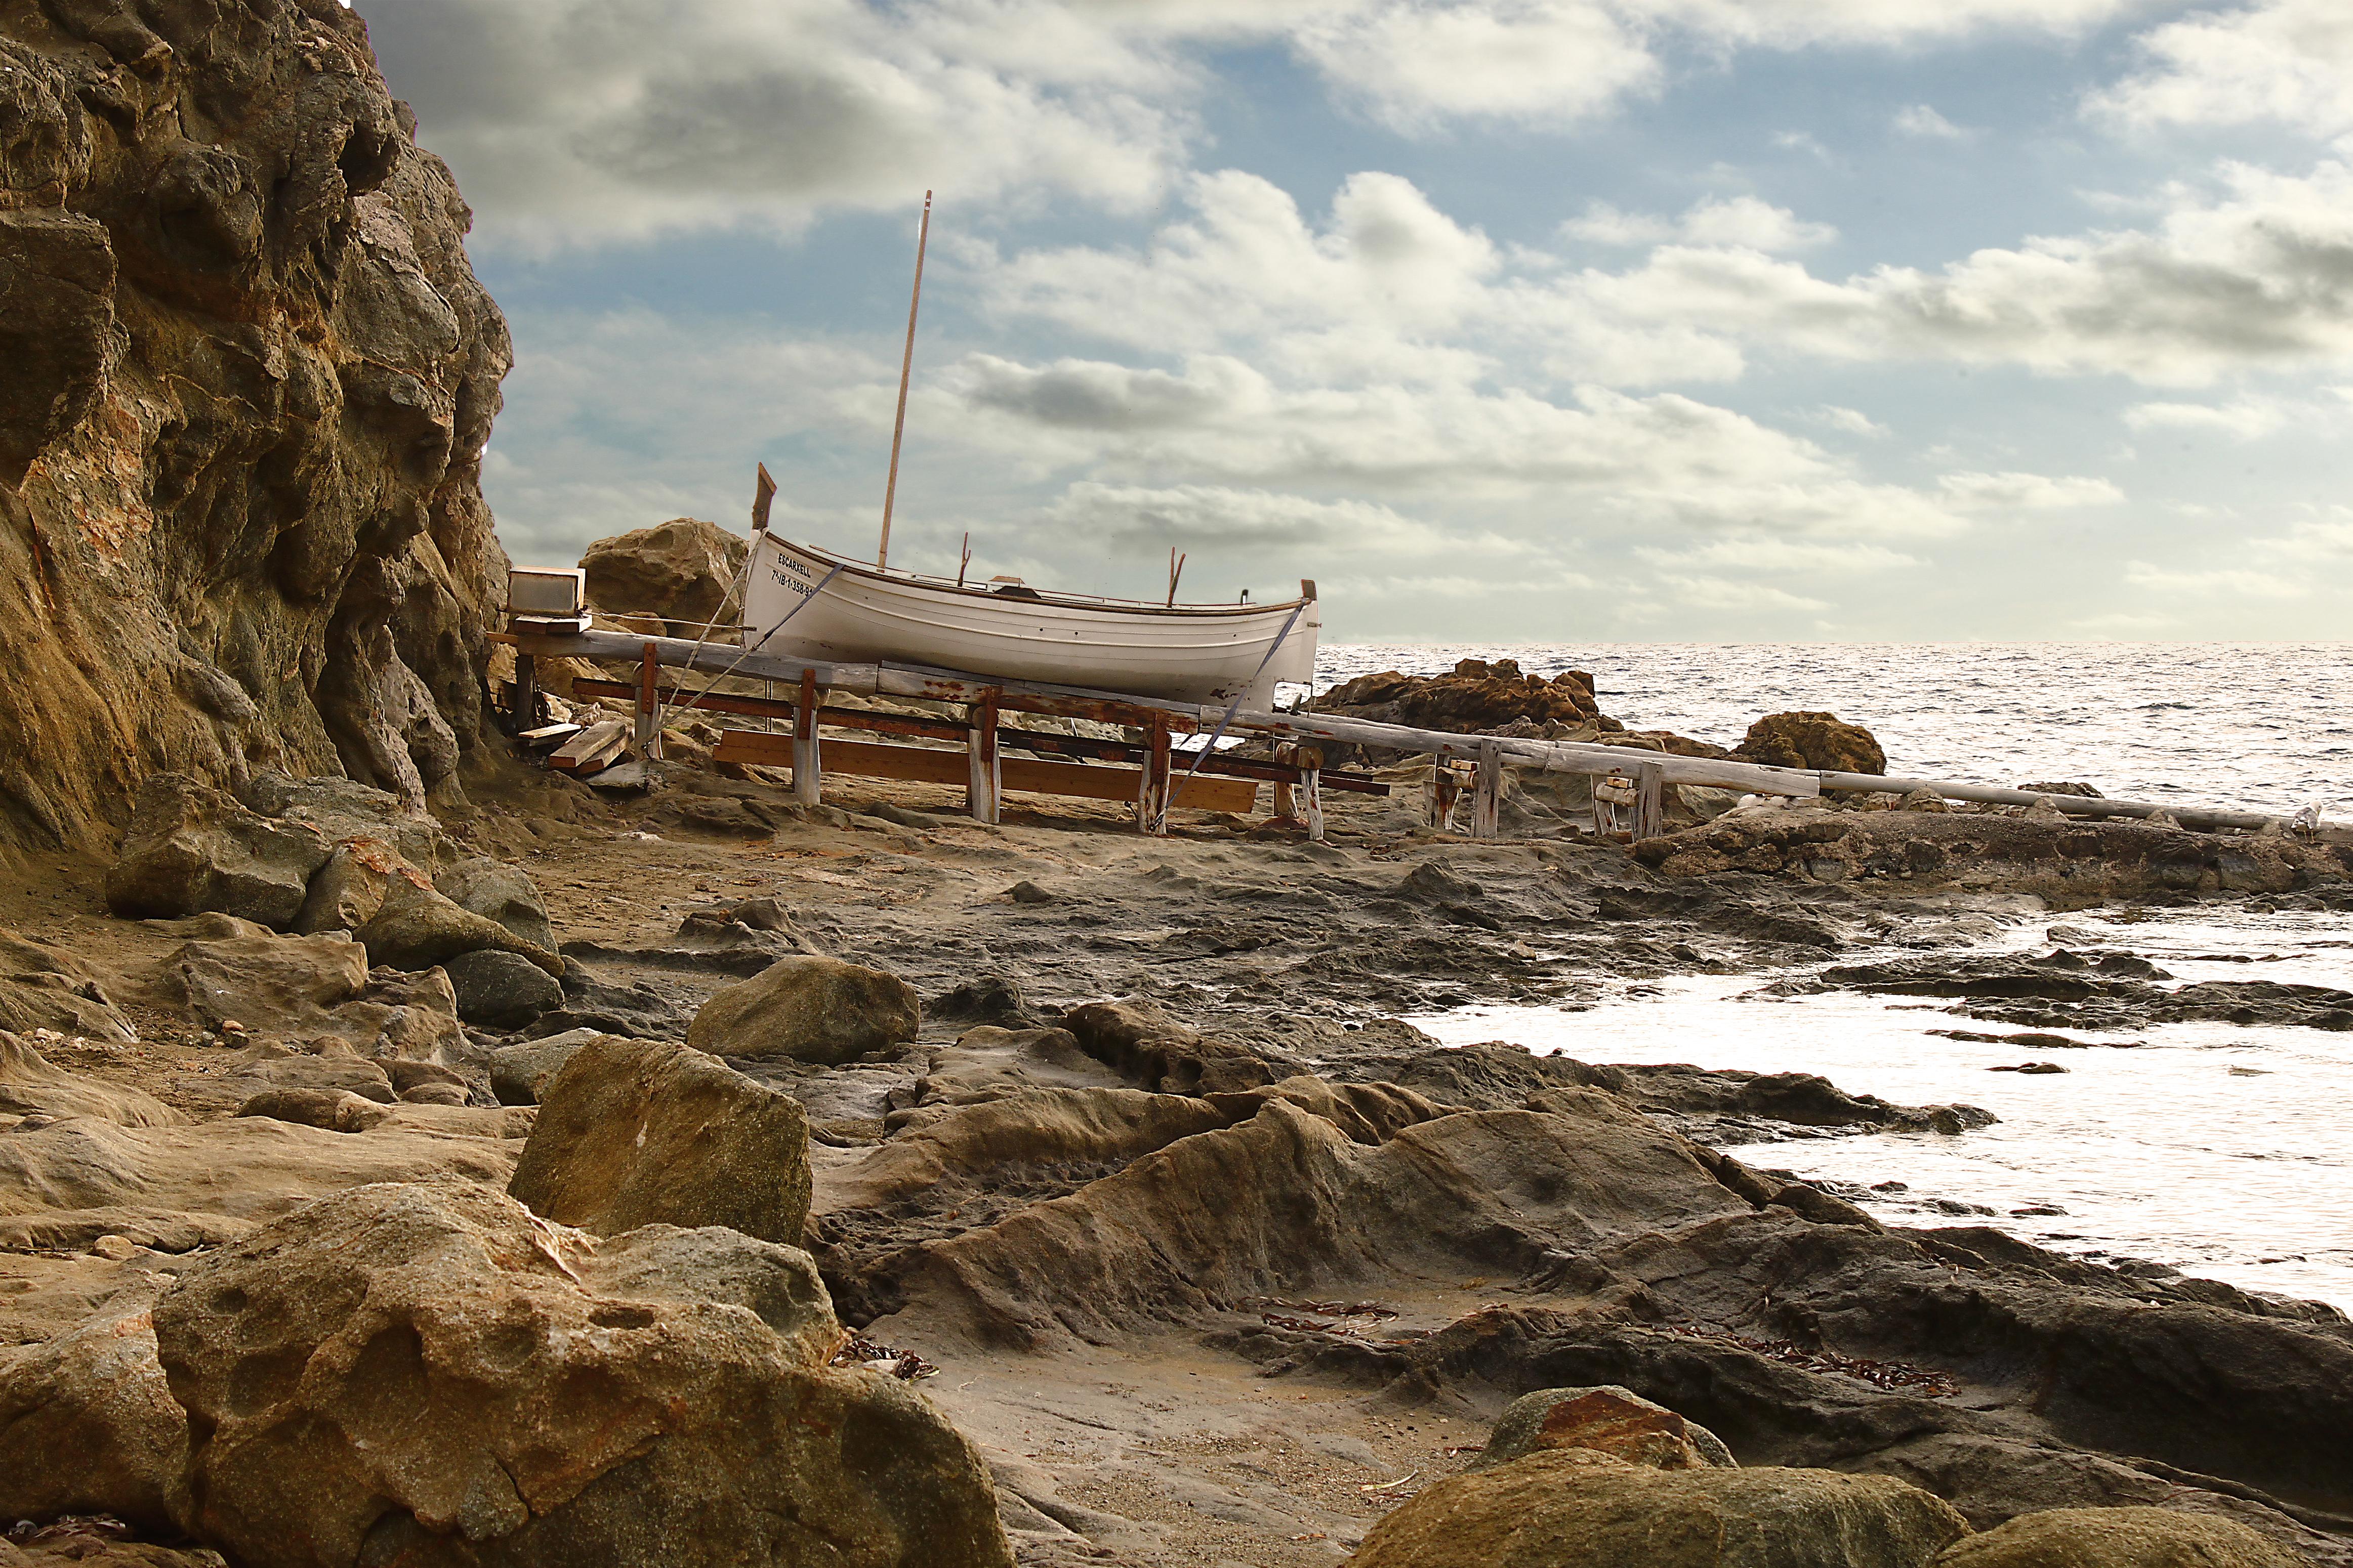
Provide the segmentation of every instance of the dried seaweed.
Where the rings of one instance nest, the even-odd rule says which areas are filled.
[[[832,1367],[862,1367],[887,1373],[902,1381],[914,1381],[937,1375],[939,1368],[913,1352],[885,1346],[856,1333],[848,1335],[828,1362]]]
[[[1788,1340],[1762,1340],[1689,1324],[1663,1324],[1664,1331],[1686,1337],[1732,1345],[1755,1354],[1812,1371],[1832,1373],[1889,1391],[1902,1390],[1932,1397],[1949,1397],[1959,1393],[1959,1382],[1947,1372],[1899,1363],[1847,1356],[1833,1352],[1808,1350]]]

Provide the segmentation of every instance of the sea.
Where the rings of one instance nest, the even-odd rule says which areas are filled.
[[[2096,1044],[2063,1052],[1951,1041],[1929,1031],[1973,1026],[1930,1000],[1837,993],[1790,998],[1760,994],[1796,968],[1623,984],[1589,1008],[1472,1005],[1410,1020],[1449,1044],[1504,1040],[1594,1061],[1819,1072],[1845,1089],[1909,1104],[1968,1102],[1995,1112],[1997,1124],[1956,1137],[1929,1133],[1810,1138],[1739,1147],[1744,1162],[1822,1182],[1894,1226],[1989,1225],[2048,1248],[2103,1262],[2156,1262],[2244,1288],[2353,1308],[2353,1034],[2203,1023],[2068,1033]],[[1634,729],[1662,729],[1729,745],[1762,713],[1822,709],[1873,731],[1897,774],[1999,784],[2081,780],[2115,797],[2288,813],[2314,805],[2331,824],[2353,823],[2353,644],[2005,644],[1337,646],[1321,651],[1318,689],[1377,669],[1435,674],[1467,658],[1514,659],[1527,674],[1590,671],[1604,710]],[[2353,915],[2232,906],[2011,914],[1996,936],[1940,951],[2124,950],[2149,958],[2181,982],[2255,977],[2353,988]],[[2063,1074],[1993,1071],[2031,1059],[2058,1062]]]

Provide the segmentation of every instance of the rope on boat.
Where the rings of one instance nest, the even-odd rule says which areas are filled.
[[[714,689],[718,682],[730,677],[803,608],[815,600],[843,569],[843,564],[837,563],[813,591],[795,605],[755,642],[747,647],[726,669],[714,676],[695,696],[697,700]],[[744,593],[748,600],[748,581],[753,563],[752,557],[747,557]],[[657,731],[663,707],[658,705],[656,713]],[[681,703],[674,701],[665,706],[672,710],[681,707]],[[697,639],[696,653],[700,651],[702,640]],[[690,655],[688,668],[691,668],[693,655]],[[691,708],[695,704],[689,700],[683,705]]]

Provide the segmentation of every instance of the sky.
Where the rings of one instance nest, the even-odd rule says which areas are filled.
[[[868,560],[876,548],[922,195],[936,191],[890,563],[954,574],[967,533],[975,573],[1088,591],[1161,595],[1171,548],[1187,552],[1182,598],[1283,597],[1315,578],[1330,641],[2339,640],[2353,619],[2353,5],[2276,0],[2213,7],[2142,0],[361,0],[384,70],[473,207],[472,262],[510,320],[517,353],[484,470],[501,537],[519,563],[571,564],[589,540],[689,514],[746,529],[755,462],[779,479],[778,531]]]

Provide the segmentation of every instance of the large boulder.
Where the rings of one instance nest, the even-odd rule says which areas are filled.
[[[559,982],[533,962],[516,953],[487,949],[463,953],[442,963],[454,994],[459,1017],[469,1023],[501,1029],[517,1029],[563,1005],[565,996]]]
[[[39,1114],[60,1119],[92,1115],[127,1127],[175,1125],[184,1121],[180,1114],[145,1091],[65,1071],[52,1064],[31,1045],[10,1033],[0,1031],[0,1114],[25,1115]]]
[[[1499,729],[1519,723],[1616,730],[1620,725],[1600,716],[1590,673],[1567,670],[1548,680],[1522,671],[1514,659],[1483,660],[1466,658],[1446,674],[1430,677],[1408,676],[1394,670],[1362,676],[1336,687],[1317,699],[1317,710],[1423,728],[1468,732]]]
[[[2302,1559],[2242,1523],[2213,1515],[2152,1507],[2055,1509],[2021,1515],[1983,1533],[1957,1542],[1937,1559],[1938,1568],[2302,1568]]]
[[[1556,1565],[1622,1563],[1648,1568],[1925,1568],[1949,1543],[1969,1532],[1963,1517],[1935,1496],[1891,1478],[1776,1468],[1659,1470],[1627,1464],[1588,1448],[1544,1450],[1492,1468],[1470,1470],[1435,1484],[1379,1521],[1348,1561],[1349,1568],[1552,1568]]]
[[[324,865],[311,877],[304,900],[290,928],[294,933],[309,935],[330,931],[356,931],[381,911],[395,879],[404,879],[417,887],[428,885],[425,876],[380,838],[355,837],[338,844]]]
[[[258,936],[195,941],[184,943],[165,959],[157,989],[178,1003],[192,1019],[209,1028],[234,1021],[249,1032],[304,1037],[336,1028],[338,1009],[359,999],[368,985],[368,954],[360,944],[342,933],[298,937]]]
[[[806,1117],[798,1100],[755,1082],[701,1052],[665,1043],[604,1037],[574,1052],[542,1096],[540,1114],[509,1190],[537,1215],[601,1235],[616,1235],[645,1225],[723,1226],[768,1240],[797,1245],[808,1212],[811,1187]]]
[[[820,1065],[839,1065],[870,1052],[915,1039],[921,1022],[920,1000],[913,988],[892,974],[829,958],[799,954],[783,958],[756,975],[715,993],[696,1014],[688,1030],[688,1045],[710,1054],[750,1058],[786,1058]]]
[[[873,1372],[828,1369],[830,1312],[806,1254],[725,1231],[649,1227],[603,1244],[543,1224],[504,1195],[465,1184],[367,1186],[327,1199],[203,1258],[164,1293],[153,1314],[161,1362],[190,1419],[187,1522],[195,1533],[252,1568],[310,1568],[358,1562],[497,1568],[700,1568],[706,1564],[842,1563],[881,1568],[1011,1568],[988,1472],[973,1448],[906,1384]]]
[[[115,914],[135,918],[174,918],[215,910],[280,929],[290,925],[304,903],[309,878],[325,863],[332,847],[323,835],[309,826],[259,816],[217,788],[177,773],[159,773],[143,785],[119,857],[106,876],[106,900]]]
[[[1713,1432],[1620,1385],[1587,1385],[1543,1390],[1517,1398],[1498,1419],[1472,1468],[1491,1468],[1535,1452],[1577,1448],[1599,1452],[1627,1462],[1659,1469],[1736,1467],[1730,1451]]]
[[[411,971],[432,968],[463,953],[489,950],[518,953],[553,975],[562,975],[565,962],[553,951],[519,936],[490,918],[462,908],[429,886],[420,887],[397,877],[388,883],[382,907],[354,934],[366,948],[370,963]]]
[[[431,868],[443,858],[444,843],[438,823],[429,816],[410,810],[397,795],[343,777],[326,775],[297,778],[268,771],[248,781],[237,793],[244,803],[266,816],[314,827],[332,844],[364,839],[380,842],[408,865]]]
[[[461,859],[435,878],[435,889],[461,908],[493,921],[517,937],[547,952],[556,951],[557,940],[543,899],[528,875],[519,868],[480,857]]]
[[[170,1500],[187,1453],[187,1417],[170,1394],[158,1358],[151,1310],[157,1284],[153,1278],[118,1292],[74,1325],[6,1363],[0,1379],[0,1518],[48,1519],[61,1513],[108,1513],[151,1531],[172,1531]]]
[[[1839,720],[1834,714],[1820,711],[1793,711],[1767,715],[1755,722],[1731,754],[1737,760],[1763,765],[1805,770],[1820,770],[1882,775],[1887,767],[1885,754],[1869,730]]]
[[[599,1030],[586,1027],[498,1048],[491,1053],[490,1067],[491,1092],[501,1104],[511,1106],[536,1106],[572,1056],[600,1036]]]
[[[706,623],[734,620],[741,610],[733,590],[749,551],[744,539],[713,523],[688,517],[591,542],[582,558],[588,602],[595,607],[613,615],[656,619],[668,636],[699,636]]]

